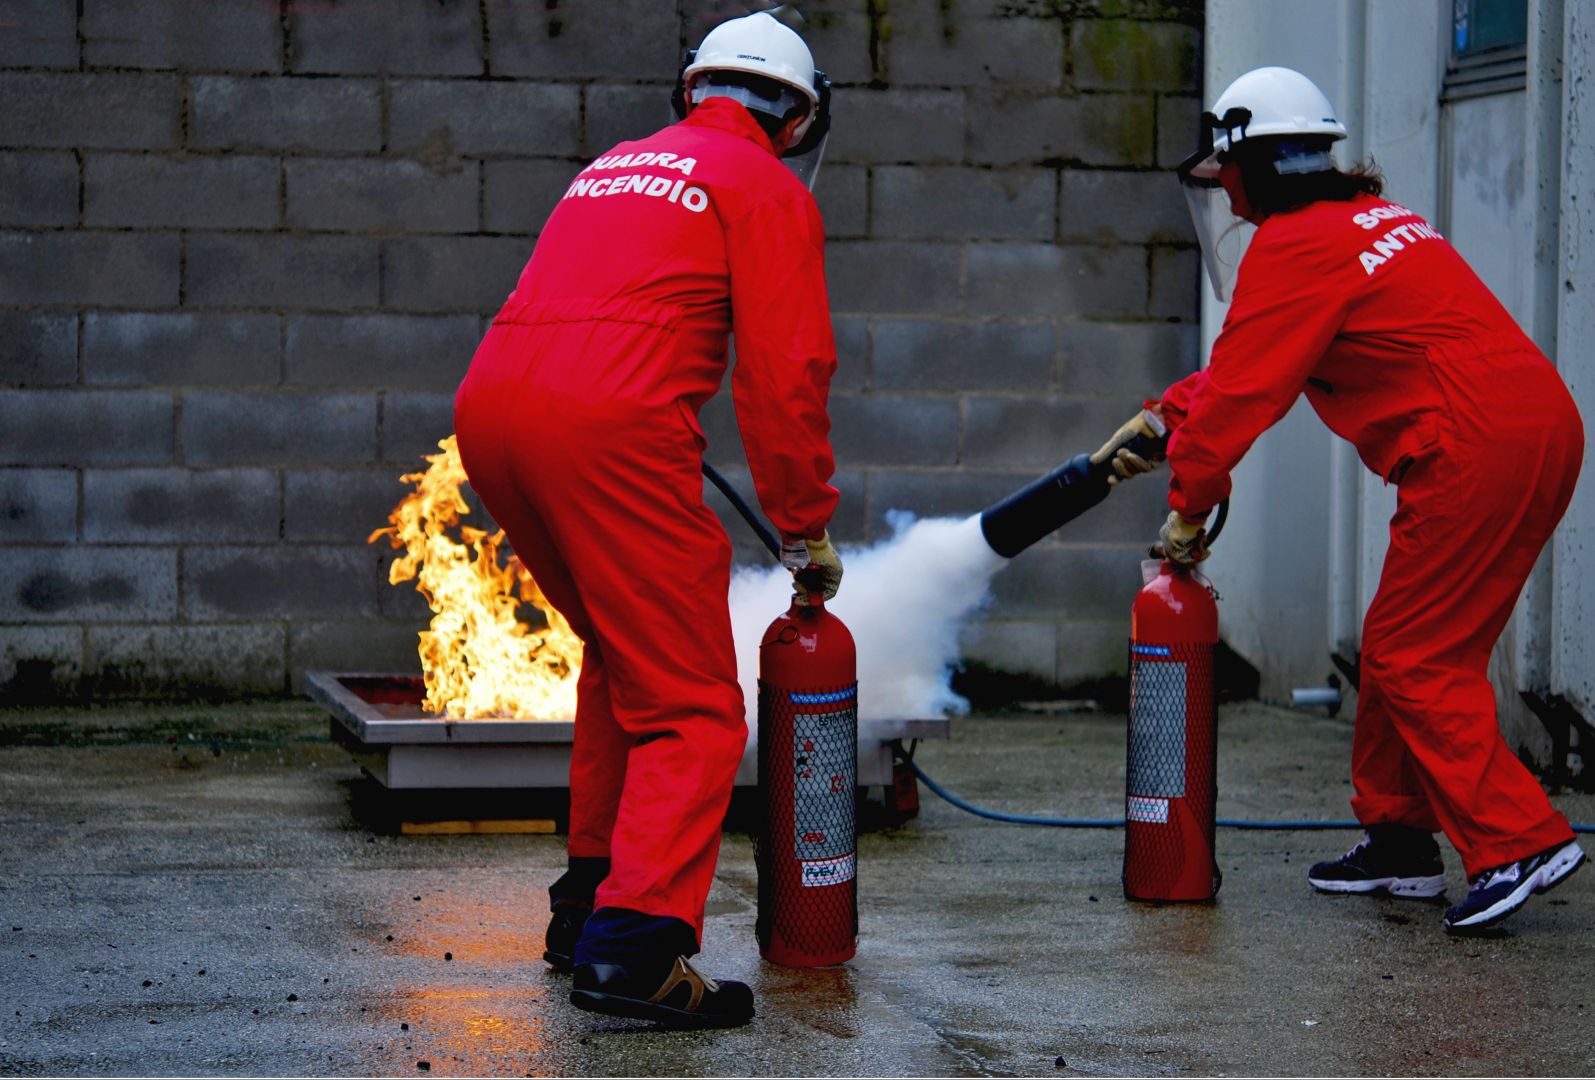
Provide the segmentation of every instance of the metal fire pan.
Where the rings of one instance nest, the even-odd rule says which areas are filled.
[[[387,788],[522,788],[567,786],[574,726],[571,721],[511,719],[450,720],[422,714],[419,676],[393,674],[308,672],[305,677],[308,694],[331,712],[333,738],[348,749],[363,768]],[[859,728],[858,784],[879,787],[892,783],[891,743],[900,740],[949,738],[951,725],[946,718],[864,721]],[[751,744],[738,769],[736,785],[753,786],[757,779],[756,757]]]

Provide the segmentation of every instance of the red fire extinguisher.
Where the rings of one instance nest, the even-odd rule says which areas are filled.
[[[1126,898],[1151,901],[1211,901],[1222,880],[1214,855],[1217,750],[1214,651],[1218,638],[1216,592],[1198,572],[1164,559],[1147,582],[1134,601],[1130,645],[1130,691],[1125,845],[1123,885]]]
[[[794,605],[771,624],[761,641],[758,716],[758,778],[765,818],[756,843],[759,888],[757,934],[762,957],[787,966],[810,967],[839,964],[854,956],[857,933],[855,792],[857,769],[857,694],[855,645],[847,626],[824,608],[818,568],[798,572],[811,602]]]

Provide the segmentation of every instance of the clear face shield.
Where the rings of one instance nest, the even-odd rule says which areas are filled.
[[[1253,224],[1235,216],[1229,196],[1219,178],[1221,160],[1237,133],[1242,139],[1251,117],[1250,110],[1235,107],[1220,118],[1209,112],[1202,113],[1198,150],[1179,164],[1177,171],[1191,214],[1205,269],[1216,297],[1227,302],[1242,259],[1256,229]]]

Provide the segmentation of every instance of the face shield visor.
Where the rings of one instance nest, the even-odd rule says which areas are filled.
[[[1227,302],[1241,261],[1256,229],[1254,225],[1236,216],[1229,197],[1220,180],[1219,173],[1232,140],[1243,138],[1252,113],[1244,108],[1232,108],[1221,118],[1208,111],[1201,115],[1198,150],[1177,165],[1177,172],[1191,214],[1205,269],[1216,297]]]

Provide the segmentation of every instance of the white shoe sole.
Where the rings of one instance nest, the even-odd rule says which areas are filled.
[[[1442,920],[1446,929],[1468,928],[1473,929],[1485,927],[1503,919],[1517,910],[1534,894],[1544,893],[1559,883],[1582,865],[1586,855],[1576,841],[1570,841],[1526,879],[1522,880],[1512,892],[1492,906],[1466,918],[1456,921]]]
[[[1382,892],[1400,898],[1431,898],[1443,894],[1447,886],[1444,875],[1426,877],[1392,877],[1351,881],[1308,878],[1309,883],[1317,890],[1328,893],[1360,894]]]

